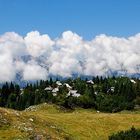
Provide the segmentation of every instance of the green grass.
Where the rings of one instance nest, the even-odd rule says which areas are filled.
[[[7,115],[11,116],[9,120],[10,123],[8,127],[2,130],[0,128],[0,138],[1,140],[3,136],[6,139],[12,135],[15,137],[18,136],[26,140],[29,136],[31,137],[32,135],[32,138],[38,134],[40,134],[43,136],[42,139],[45,139],[50,136],[51,138],[58,139],[62,139],[83,140],[107,140],[109,135],[113,133],[117,132],[121,130],[125,130],[131,128],[131,126],[133,126],[137,128],[140,128],[140,113],[139,111],[135,112],[124,111],[122,112],[113,114],[109,113],[96,113],[96,111],[92,110],[77,109],[73,112],[62,109],[61,109],[57,106],[53,105],[44,104],[36,106],[36,110],[30,111],[25,111],[19,112],[20,116],[18,117],[13,115],[12,117],[13,110],[5,109],[0,108],[0,112],[1,110],[6,111],[8,110],[9,114]],[[12,129],[13,125],[18,125],[23,123],[26,123],[26,126],[34,129],[31,133],[29,132],[19,130],[18,128]],[[29,121],[30,117],[34,120],[33,122]]]

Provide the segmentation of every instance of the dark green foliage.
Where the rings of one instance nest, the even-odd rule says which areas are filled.
[[[63,106],[70,109],[74,109],[77,105],[78,101],[77,98],[70,96],[67,98],[66,98],[64,103]]]
[[[109,140],[140,140],[140,129],[136,129],[133,127],[129,130],[125,131],[121,131],[116,134],[114,134],[110,136],[109,135]]]
[[[51,86],[53,83],[53,81],[51,77],[49,83]]]
[[[104,112],[111,112],[113,113],[118,112],[122,110],[130,110],[134,108],[134,104],[133,102],[129,102],[124,98],[126,97],[115,95],[109,95],[103,94],[99,94],[98,96],[97,94],[96,101],[96,109]]]
[[[16,100],[17,102],[17,97],[15,93],[11,93],[8,98],[7,105],[7,107],[15,109],[17,104]]]
[[[78,100],[79,104],[79,106],[86,109],[87,108],[95,108],[95,102],[94,98],[92,98],[87,94],[83,94],[85,95],[80,96]]]
[[[73,84],[75,90],[76,89],[77,89],[79,93],[84,94],[86,87],[85,81],[84,81],[79,78],[74,81],[74,86]]]
[[[55,81],[53,81],[51,77],[49,81],[48,80],[44,81],[42,80],[37,82],[33,84],[27,84],[27,85],[22,91],[18,85],[14,85],[11,81],[11,83],[5,83],[0,90],[0,106],[5,107],[13,108],[15,109],[22,110],[32,105],[39,104],[45,102],[50,103],[54,103],[61,106],[68,108],[73,109],[76,107],[89,108],[94,108],[100,111],[105,112],[117,112],[123,110],[131,110],[133,109],[135,105],[140,105],[140,80],[136,79],[133,79],[137,82],[136,83],[132,83],[130,78],[124,77],[116,77],[108,78],[98,77],[98,76],[93,78],[94,84],[92,84],[88,83],[88,79],[84,80],[82,80],[79,78],[72,80],[74,79],[68,79],[64,81],[60,81],[64,84],[62,86],[58,86]],[[72,95],[68,95],[68,93],[70,89],[63,83],[65,83],[69,84],[72,88],[72,90],[77,90],[78,93],[80,93],[80,97],[76,97]],[[44,89],[47,87],[55,88],[59,87],[59,91],[54,95],[53,91],[46,90]]]
[[[135,104],[140,106],[140,97],[138,97],[140,96],[136,97],[135,102]]]

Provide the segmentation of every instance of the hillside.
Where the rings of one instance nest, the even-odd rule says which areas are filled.
[[[59,80],[59,79],[54,80],[50,79],[45,81],[43,80],[37,81],[33,84],[29,83],[23,88],[16,84],[6,82],[0,89],[0,107],[6,107],[18,110],[25,110],[23,109],[30,107],[28,106],[40,104],[45,102],[48,103],[52,103],[70,109],[78,108],[93,109],[93,108],[102,112],[108,112],[112,113],[119,112],[123,110],[133,110],[136,106],[139,107],[140,105],[140,80],[135,78],[123,77],[110,77],[106,78],[100,77],[96,76],[98,77],[93,77],[93,79],[91,80],[78,78],[76,79],[68,79],[60,81]]]
[[[88,109],[75,109],[75,111],[72,111],[61,108],[55,105],[51,105],[45,103],[40,105],[34,106],[32,106],[23,111],[17,111],[9,109],[4,108],[0,108],[0,140],[4,140],[2,139],[9,140],[26,140],[31,139],[44,140],[48,139],[61,140],[65,139],[80,140],[107,140],[109,135],[120,130],[124,130],[129,128],[132,126],[137,127],[135,128],[140,128],[140,116],[139,111],[131,112],[126,111],[118,113],[97,113],[96,111]]]

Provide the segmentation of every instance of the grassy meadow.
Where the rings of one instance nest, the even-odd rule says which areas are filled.
[[[30,107],[24,111],[17,111],[9,109],[0,108],[0,140],[4,140],[2,139],[9,140],[25,140],[39,138],[42,140],[50,139],[59,140],[64,139],[69,140],[107,140],[109,135],[111,134],[119,131],[128,129],[133,126],[137,128],[140,128],[140,113],[139,111],[131,112],[125,111],[118,113],[97,113],[96,111],[92,110],[81,109],[77,109],[73,111],[63,109],[55,105],[46,104],[43,104],[39,105]]]

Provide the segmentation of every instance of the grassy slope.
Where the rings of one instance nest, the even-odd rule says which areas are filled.
[[[24,139],[26,140],[30,135],[30,138],[34,138],[38,135],[40,135],[45,139],[50,137],[56,139],[70,138],[76,140],[107,140],[108,136],[109,135],[120,130],[124,130],[130,128],[131,126],[135,126],[136,128],[140,128],[140,116],[139,112],[125,112],[113,114],[105,113],[97,113],[94,111],[90,110],[78,109],[73,112],[65,112],[61,110],[56,106],[44,104],[35,107],[35,109],[30,109],[33,111],[26,111],[18,112],[18,117],[15,112],[15,111],[7,109],[0,109],[0,113],[1,115],[2,113],[1,112],[8,112],[7,114],[3,113],[4,118],[7,118],[7,122],[11,123],[6,125],[4,124],[0,128],[0,139],[15,139],[11,137],[19,137],[20,139]],[[30,128],[34,129],[31,131],[32,132],[23,130],[26,125],[26,128]],[[32,117],[33,121],[29,121]],[[12,129],[14,125],[15,129]],[[24,126],[22,124],[25,123]],[[11,117],[6,117],[9,116]],[[18,127],[21,126],[20,128]]]

